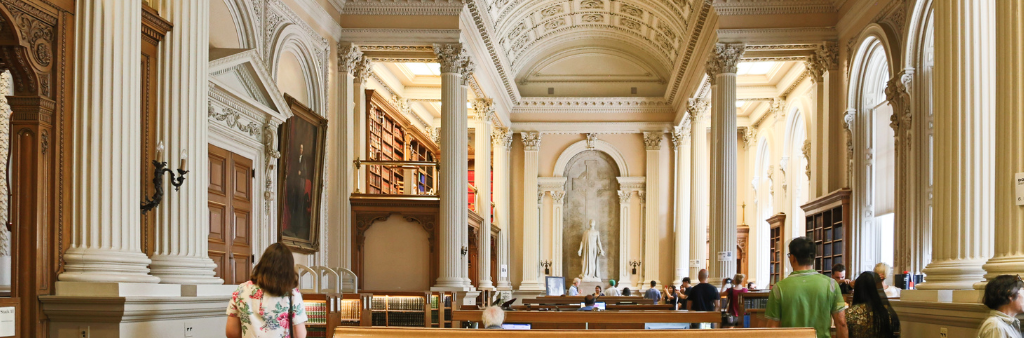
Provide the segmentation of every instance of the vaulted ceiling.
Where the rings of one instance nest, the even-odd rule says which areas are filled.
[[[663,96],[680,58],[689,42],[688,31],[703,0],[494,0],[489,3],[488,13],[494,25],[493,30],[511,68],[521,96],[534,96],[610,97],[619,96]]]

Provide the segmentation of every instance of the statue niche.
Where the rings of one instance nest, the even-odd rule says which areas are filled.
[[[609,155],[601,151],[587,150],[577,154],[568,161],[564,174],[567,179],[565,188],[566,194],[563,210],[562,263],[562,275],[568,279],[579,277],[587,281],[606,281],[612,276],[618,276],[619,244],[619,201],[617,193],[618,185],[616,178],[619,174],[617,165]]]

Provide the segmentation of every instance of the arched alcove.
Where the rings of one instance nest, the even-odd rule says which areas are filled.
[[[287,51],[281,55],[275,76],[279,90],[288,94],[306,106],[310,106],[309,93],[307,87],[307,79],[303,70],[302,64],[294,53]]]
[[[413,291],[427,290],[430,286],[430,235],[419,223],[405,219],[401,214],[394,214],[384,220],[377,221],[365,231],[363,247],[365,259],[362,278],[364,290],[390,290]]]
[[[570,278],[575,277],[581,273],[582,267],[578,252],[584,232],[588,230],[590,219],[596,222],[595,228],[600,232],[600,241],[605,255],[598,260],[599,276],[604,280],[618,275],[620,221],[619,216],[618,177],[619,171],[614,160],[607,153],[594,150],[587,150],[574,155],[568,162],[562,174],[566,177],[565,188],[565,204],[563,211],[562,257],[567,261],[563,265],[563,276]]]

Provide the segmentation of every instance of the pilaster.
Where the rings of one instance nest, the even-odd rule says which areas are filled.
[[[690,175],[691,158],[690,135],[691,124],[690,115],[685,115],[681,125],[674,128],[672,135],[673,154],[675,159],[674,182],[673,186],[674,200],[673,226],[675,259],[674,264],[675,269],[672,284],[677,286],[681,285],[682,278],[688,276],[689,269],[688,264],[690,257],[688,248],[690,233],[690,201],[691,179]]]
[[[498,127],[492,131],[491,140],[494,151],[494,187],[495,215],[496,222],[501,228],[498,239],[498,256],[499,272],[497,286],[498,290],[512,290],[510,278],[509,235],[511,231],[510,216],[510,186],[509,177],[510,173],[509,160],[512,138],[512,132],[508,128]],[[505,275],[501,273],[502,267],[505,267]]]
[[[362,59],[362,53],[356,45],[342,41],[338,46],[338,55],[337,92],[338,108],[333,119],[334,128],[329,128],[328,140],[332,140],[328,146],[329,159],[336,159],[331,162],[328,181],[333,183],[326,187],[328,194],[327,203],[332,203],[328,209],[329,218],[338,223],[338,231],[329,238],[332,242],[336,239],[342,248],[336,257],[328,257],[328,262],[335,267],[352,268],[352,250],[351,209],[350,196],[357,189],[356,182],[360,180],[354,166],[354,161],[359,155],[355,135],[357,131],[355,103],[355,88],[356,80],[354,73],[357,65]]]
[[[992,256],[995,207],[995,151],[995,52],[995,2],[966,0],[935,1],[934,7],[935,33],[934,53],[935,57],[935,93],[939,93],[944,99],[934,101],[935,178],[933,260],[924,270],[928,279],[917,288],[924,290],[953,290],[984,286],[983,264]]]
[[[661,205],[660,201],[661,195],[662,176],[660,171],[661,163],[661,148],[664,138],[664,132],[643,132],[646,152],[646,178],[647,206],[643,207],[645,220],[643,229],[643,235],[645,239],[644,252],[644,267],[645,283],[656,281],[660,283],[659,265],[660,251],[660,232],[661,224],[660,219]]]
[[[815,100],[815,109],[813,113],[807,115],[811,120],[811,124],[821,128],[814,128],[809,136],[811,143],[811,157],[807,157],[811,165],[810,190],[808,195],[809,201],[821,196],[840,186],[831,182],[830,175],[835,175],[828,170],[838,164],[833,159],[835,150],[831,149],[831,126],[838,126],[838,120],[829,116],[838,116],[839,104],[829,104],[841,95],[842,77],[838,75],[838,61],[839,51],[836,42],[822,42],[805,63],[813,85],[813,96]]]
[[[708,217],[710,188],[708,184],[709,180],[708,161],[708,101],[704,99],[689,99],[687,111],[692,121],[691,140],[691,150],[693,157],[691,164],[691,180],[693,188],[690,192],[691,198],[690,241],[689,245],[690,265],[689,277],[697,276],[700,269],[705,268],[708,252]]]
[[[541,142],[541,135],[537,132],[521,132],[524,145],[524,187],[523,194],[524,198],[523,217],[523,249],[522,258],[523,262],[522,281],[519,288],[522,291],[544,291],[544,286],[540,278],[539,244],[540,240],[539,225],[539,214],[538,209],[539,205],[538,190],[537,182],[539,159],[539,150]]]
[[[630,200],[633,192],[629,190],[618,190],[620,210],[620,236],[619,241],[620,245],[619,264],[619,284],[631,285],[631,268],[629,265],[630,258],[629,239],[630,209]]]
[[[481,228],[479,234],[479,265],[478,288],[482,290],[493,290],[494,286],[491,280],[491,244],[490,246],[492,220],[491,207],[491,195],[492,191],[491,180],[491,121],[495,111],[491,99],[477,99],[474,103],[475,140],[474,171],[475,184],[478,190],[477,197],[478,202],[477,213],[482,217]]]

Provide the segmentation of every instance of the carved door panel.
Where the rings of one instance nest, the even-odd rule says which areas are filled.
[[[468,250],[468,271],[471,284],[475,286],[479,285],[479,262],[478,237],[479,233],[478,228],[470,227],[469,235],[470,234]]]
[[[217,266],[215,270],[216,276],[222,278],[225,284],[238,284],[248,279],[251,269],[252,192],[252,161],[223,149],[209,145],[209,186],[208,190],[210,227],[208,255]]]

